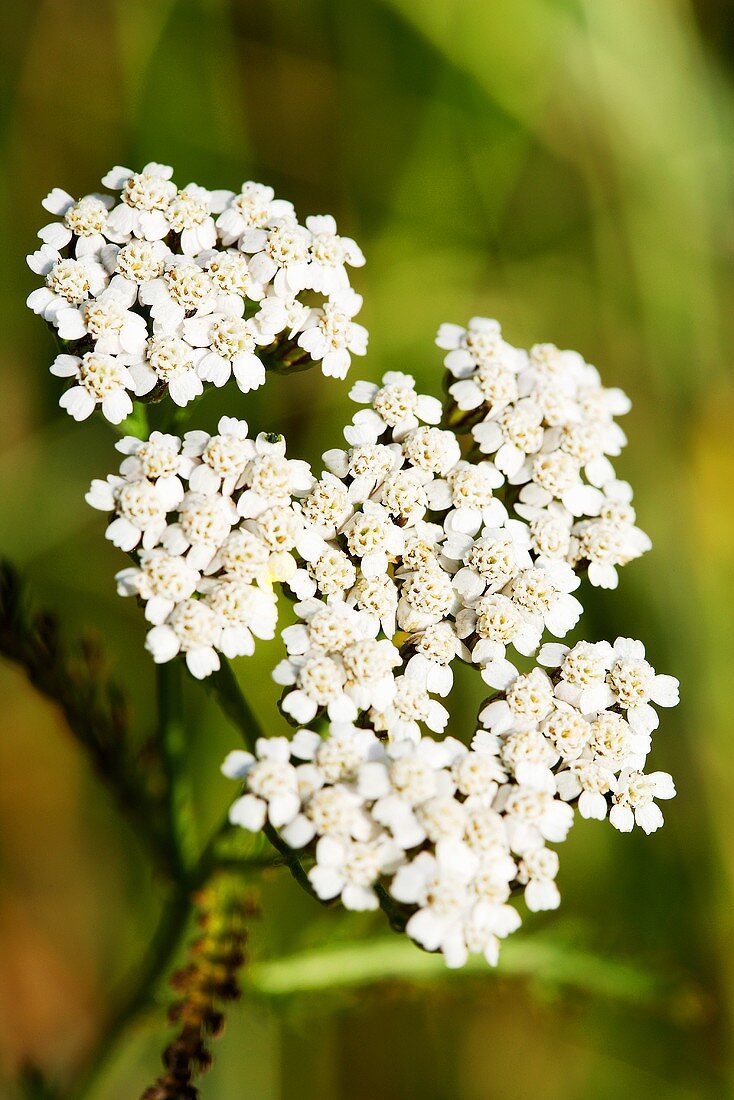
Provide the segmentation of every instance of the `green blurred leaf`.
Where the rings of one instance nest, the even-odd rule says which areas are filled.
[[[472,956],[465,967],[457,970],[448,969],[440,955],[425,953],[404,937],[384,937],[365,942],[332,944],[253,966],[245,976],[245,988],[254,993],[275,998],[307,993],[327,993],[332,990],[363,986],[385,981],[415,984],[454,982],[481,975],[490,980],[511,976],[533,979],[544,985],[574,989],[594,996],[607,997],[636,1004],[659,1005],[663,995],[664,985],[661,980],[630,963],[601,957],[590,952],[550,939],[516,938],[503,943],[499,967],[492,971],[481,956]]]

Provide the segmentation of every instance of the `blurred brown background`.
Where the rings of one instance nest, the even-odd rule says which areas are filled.
[[[88,482],[115,466],[111,435],[100,422],[79,427],[58,410],[51,336],[23,305],[35,281],[23,262],[45,217],[39,201],[52,186],[87,193],[111,164],[172,163],[178,181],[236,188],[246,177],[269,182],[303,214],[330,211],[363,246],[369,264],[357,277],[372,346],[352,377],[406,368],[437,393],[442,359],[431,343],[438,323],[481,313],[500,318],[509,339],[524,346],[543,339],[579,350],[634,399],[620,472],[634,483],[640,523],[653,537],[655,552],[626,569],[618,593],[592,593],[584,636],[640,635],[655,664],[683,681],[683,701],[659,734],[653,763],[674,773],[680,793],[655,837],[621,836],[595,822],[578,824],[562,852],[560,913],[528,919],[498,973],[436,980],[400,976],[362,988],[273,992],[266,971],[232,1014],[202,1094],[217,1100],[406,1097],[434,1100],[723,1096],[730,1093],[729,1024],[734,993],[732,891],[734,862],[732,692],[734,401],[731,368],[734,104],[731,6],[721,0],[139,0],[29,2],[5,7],[1,73],[3,178],[0,286],[0,550],[25,569],[42,604],[60,612],[72,635],[88,623],[101,630],[144,729],[153,682],[140,613],[116,597],[112,580],[121,558],[103,539],[103,520],[82,501]],[[12,1078],[30,1063],[63,1080],[93,1040],[112,986],[140,957],[159,905],[143,857],[51,707],[39,700],[12,667],[2,665],[0,761],[0,1093],[14,1097]],[[202,426],[211,427],[222,409],[288,435],[290,452],[312,459],[339,441],[349,388],[312,373],[269,383],[248,399],[231,388],[202,405]],[[260,962],[386,932],[379,918],[321,913],[286,877],[267,886],[252,949]],[[217,764],[236,738],[194,689],[187,700],[201,836],[218,820],[232,793]],[[162,1008],[124,1035],[94,1100],[129,1100],[154,1078],[166,1033]],[[281,730],[267,673],[280,651],[276,641],[240,666],[267,729]],[[479,688],[466,677],[452,730],[469,731]]]

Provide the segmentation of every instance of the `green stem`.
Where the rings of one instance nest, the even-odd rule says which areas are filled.
[[[115,430],[122,436],[131,435],[141,439],[147,439],[149,434],[148,414],[146,405],[140,402],[134,402],[133,407],[133,412],[121,424],[113,426]]]
[[[304,351],[295,340],[276,341],[261,351],[260,357],[267,370],[280,374],[291,374],[301,372],[310,369],[314,366],[314,362],[309,353]]]
[[[197,869],[202,879],[206,879],[213,871],[232,867],[265,868],[283,865],[283,860],[271,854],[267,845],[258,845],[256,851],[244,853],[241,850],[241,840],[244,832],[237,826],[231,824],[227,816],[212,834],[201,854],[197,863]]]
[[[403,907],[393,899],[387,890],[382,884],[378,883],[375,887],[375,891],[377,895],[380,907],[386,915],[389,924],[393,931],[400,933],[404,933],[408,918]]]
[[[282,839],[275,828],[267,822],[263,828],[264,834],[273,846],[280,854],[291,875],[301,888],[311,897],[326,906],[332,905],[332,901],[325,901],[318,897],[298,856]]]
[[[206,679],[205,685],[213,694],[220,708],[240,733],[249,751],[255,752],[257,738],[265,736],[258,720],[241,690],[228,661],[222,657],[220,668]]]
[[[187,764],[186,730],[184,717],[183,694],[180,660],[173,660],[156,666],[159,734],[159,740],[167,772],[167,808],[170,832],[179,868],[184,870],[193,864],[197,849],[191,780]]]
[[[484,418],[484,406],[474,410],[460,410],[453,399],[449,399],[444,405],[443,414],[441,422],[442,427],[453,430],[456,434],[464,434],[469,432],[474,425]]]
[[[145,956],[135,969],[134,979],[121,995],[104,1031],[103,1040],[68,1094],[68,1100],[81,1100],[85,1097],[91,1095],[90,1091],[119,1038],[127,1026],[151,1001],[155,988],[170,964],[188,922],[191,905],[190,892],[192,888],[187,885],[178,884],[166,902],[158,924]]]
[[[220,669],[209,677],[206,683],[214,695],[222,711],[239,731],[249,751],[255,753],[257,739],[265,735],[259,723],[240,687],[228,662],[222,657]],[[266,822],[263,831],[269,841],[281,855],[293,878],[311,897],[317,898],[304,867],[295,852],[291,849],[270,824]]]

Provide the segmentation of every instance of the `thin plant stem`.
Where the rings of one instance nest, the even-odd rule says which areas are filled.
[[[152,1000],[155,988],[172,961],[188,922],[191,909],[191,892],[193,886],[177,884],[167,899],[157,926],[145,956],[135,968],[134,980],[126,984],[105,1027],[102,1040],[75,1084],[67,1095],[68,1100],[82,1100],[91,1095],[90,1091],[108,1060],[118,1039],[129,1024]]]
[[[264,834],[273,846],[280,854],[291,875],[301,888],[311,897],[324,905],[332,905],[332,900],[326,901],[318,897],[298,856],[282,839],[272,825],[266,823],[263,829]]]
[[[133,412],[120,425],[113,425],[114,430],[121,435],[131,435],[141,439],[147,439],[149,432],[148,412],[146,405],[140,402],[134,402],[133,407]]]
[[[221,710],[237,729],[250,752],[255,752],[257,739],[265,735],[258,720],[241,690],[230,665],[225,658],[221,658],[220,668],[206,679],[205,685],[213,694]]]
[[[193,906],[193,896],[219,871],[224,868],[242,873],[261,871],[278,865],[278,859],[256,856],[251,860],[244,856],[235,862],[220,861],[212,857],[210,841],[192,870],[178,881],[167,897],[156,928],[143,959],[135,966],[133,974],[124,982],[115,1007],[107,1022],[101,1041],[70,1091],[64,1093],[64,1100],[84,1100],[92,1095],[91,1091],[112,1054],[118,1040],[127,1028],[152,1002],[156,988],[171,965],[188,924]]]
[[[389,924],[392,930],[399,933],[404,933],[408,918],[404,910],[391,896],[385,887],[379,882],[375,887],[375,891],[377,895],[380,907],[386,915]]]
[[[207,684],[223,712],[237,728],[249,750],[254,753],[258,738],[264,736],[262,729],[245,696],[241,690],[229,663],[222,657],[220,669],[207,678]],[[263,830],[268,840],[281,855],[293,878],[312,897],[318,899],[302,864],[295,852],[282,839],[272,825],[266,823]]]
[[[244,855],[237,851],[232,851],[229,846],[230,842],[240,839],[243,830],[230,823],[228,814],[210,837],[197,862],[198,871],[204,879],[215,870],[240,865],[245,861],[248,868],[265,868],[283,865],[284,861],[280,857],[269,854],[269,849]]]
[[[192,865],[197,849],[193,795],[190,774],[187,764],[186,730],[184,717],[183,690],[180,661],[174,660],[156,666],[159,741],[167,771],[167,803],[170,834],[173,840],[179,866],[185,869]]]

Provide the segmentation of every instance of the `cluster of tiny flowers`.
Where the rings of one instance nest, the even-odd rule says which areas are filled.
[[[27,258],[30,267],[44,282],[28,296],[28,306],[52,325],[65,348],[50,367],[53,374],[71,382],[59,403],[76,420],[85,420],[99,406],[110,423],[121,423],[132,411],[134,398],[160,397],[165,392],[181,407],[202,394],[205,383],[221,387],[233,376],[244,393],[264,384],[266,363],[300,360],[320,362],[324,375],[345,378],[353,354],[365,355],[368,332],[354,320],[363,302],[350,286],[347,266],[362,266],[364,257],[355,241],[338,234],[333,216],[312,216],[299,225],[291,203],[276,198],[272,188],[248,180],[239,191],[209,190],[192,183],[179,190],[169,166],[150,162],[138,173],[115,166],[101,181],[113,194],[90,194],[78,199],[55,187],[43,201],[44,208],[58,219],[40,229],[41,248]]]
[[[119,473],[92,483],[86,500],[111,516],[106,537],[133,559],[116,577],[119,595],[138,597],[150,625],[145,644],[157,664],[182,657],[195,678],[208,677],[225,659],[248,655],[277,629],[276,583],[290,589],[296,622],[281,631],[286,653],[273,672],[294,736],[258,740],[255,753],[231,752],[222,769],[245,788],[230,810],[231,822],[252,831],[274,829],[303,862],[314,894],[357,911],[383,907],[417,944],[459,967],[474,953],[496,964],[501,940],[519,926],[518,896],[532,912],[559,906],[557,844],[564,841],[575,816],[608,820],[619,831],[656,831],[664,822],[658,802],[676,794],[669,774],[645,770],[660,707],[678,703],[678,681],[654,672],[639,641],[561,644],[581,617],[580,583],[616,588],[619,569],[651,546],[636,524],[630,485],[617,478],[612,463],[627,442],[615,419],[630,403],[577,354],[544,344],[523,352],[504,341],[498,322],[474,317],[466,327],[442,324],[437,338],[450,376],[448,407],[419,391],[412,375],[390,371],[377,383],[358,381],[349,395],[360,407],[344,431],[345,446],[327,451],[319,479],[305,462],[288,459],[281,435],[249,436],[247,423],[224,416],[214,436],[202,431],[121,438]],[[45,227],[29,264],[45,281],[27,302],[54,327],[64,347],[50,371],[72,382],[59,403],[78,421],[100,410],[114,424],[133,413],[133,397],[186,405],[211,385],[223,386],[232,375],[244,393],[264,384],[266,364],[281,369],[320,361],[324,375],[345,378],[352,354],[366,354],[367,332],[354,320],[362,301],[350,286],[347,268],[365,262],[359,248],[325,215],[298,223],[291,205],[260,184],[246,182],[238,194],[173,184],[171,168],[151,162],[139,173],[116,167],[101,182],[114,193],[75,199],[56,188],[43,203],[58,219]],[[482,707],[471,746],[445,736],[455,659],[476,665],[494,694]],[[538,660],[531,672],[518,672],[511,651]]]
[[[386,902],[402,916],[407,934],[426,951],[441,951],[449,967],[463,966],[470,954],[481,954],[494,966],[502,939],[520,926],[520,915],[508,901],[520,894],[531,912],[558,907],[558,853],[547,845],[563,842],[573,822],[575,808],[583,818],[607,818],[618,831],[630,831],[635,824],[650,834],[664,824],[658,801],[676,795],[668,773],[643,771],[658,718],[652,703],[670,707],[678,701],[677,680],[657,674],[645,659],[642,643],[620,638],[614,644],[581,642],[571,649],[554,645],[541,649],[541,661],[554,670],[552,677],[542,668],[516,675],[504,691],[480,710],[479,726],[470,748],[450,737],[438,742],[429,736],[384,741],[372,730],[343,721],[331,722],[327,736],[302,728],[291,738],[259,739],[255,753],[232,751],[222,767],[228,777],[244,782],[245,790],[230,809],[231,822],[254,832],[269,824],[309,864],[308,877],[315,894],[324,901],[340,898],[346,909],[368,910]]]
[[[449,387],[457,430],[470,430],[477,450],[491,458],[497,470],[506,480],[505,499],[512,517],[524,521],[523,550],[530,549],[545,562],[569,564],[578,571],[584,569],[592,585],[613,589],[618,583],[617,569],[650,549],[650,539],[636,526],[630,485],[617,479],[610,459],[619,455],[627,440],[614,418],[629,411],[630,401],[621,390],[602,386],[598,371],[575,352],[562,350],[550,344],[537,344],[527,352],[507,343],[496,321],[475,316],[466,327],[447,323],[440,327],[436,343],[447,352],[444,365],[455,380]]]
[[[291,579],[297,568],[294,551],[304,525],[293,499],[308,492],[314,482],[307,463],[286,458],[283,437],[262,434],[251,440],[246,422],[226,417],[219,421],[217,434],[191,430],[182,438],[154,431],[147,441],[125,436],[116,446],[125,456],[118,475],[93,481],[86,498],[91,506],[112,515],[105,536],[118,548],[132,554],[136,564],[119,572],[116,578],[119,595],[138,597],[145,606],[145,617],[152,625],[145,642],[156,663],[166,662],[182,654],[192,675],[200,679],[220,668],[219,652],[229,658],[253,654],[255,638],[274,638],[277,621],[277,603],[272,583]]]
[[[556,817],[545,808],[538,816],[534,841],[514,850],[508,825],[514,812],[495,809],[508,776],[494,758],[449,738],[439,742],[427,737],[385,745],[371,731],[335,722],[326,738],[302,729],[292,738],[260,739],[255,754],[233,751],[222,766],[226,776],[245,782],[245,793],[231,806],[230,821],[254,832],[269,822],[289,845],[311,863],[308,876],[315,894],[324,901],[339,898],[348,910],[378,909],[381,892],[390,898],[393,907],[404,914],[407,935],[428,951],[442,951],[449,967],[462,966],[470,953],[482,953],[492,965],[498,961],[499,941],[520,926],[520,915],[507,901],[524,886],[527,903],[536,910],[555,903],[555,854],[544,847],[545,838],[562,840],[571,822],[572,810],[556,799]]]
[[[577,803],[581,817],[608,819],[619,831],[629,832],[635,823],[648,834],[663,826],[663,815],[654,800],[673,798],[675,790],[671,776],[664,772],[643,772],[652,746],[652,735],[660,722],[655,706],[672,707],[678,703],[679,684],[675,677],[657,674],[646,659],[643,643],[620,637],[613,644],[580,642],[571,648],[555,643],[543,645],[538,656],[540,666],[523,675],[515,670],[506,680],[503,690],[480,712],[481,729],[474,738],[473,746],[494,754],[503,765],[512,768],[518,781],[552,793],[567,803]]]
[[[428,693],[446,695],[452,686],[451,664],[458,655],[480,666],[485,682],[498,689],[516,673],[506,650],[531,655],[547,634],[562,639],[577,625],[583,606],[574,594],[587,570],[590,579],[603,580],[598,562],[583,559],[584,532],[612,528],[641,545],[645,536],[632,524],[625,485],[615,480],[605,451],[619,450],[624,439],[610,416],[625,406],[619,392],[602,390],[596,371],[574,354],[536,347],[529,356],[503,343],[496,322],[474,320],[467,331],[443,326],[440,341],[458,345],[446,356],[449,370],[467,376],[451,386],[454,401],[466,403],[477,372],[491,362],[508,375],[506,412],[526,414],[531,401],[538,414],[533,443],[539,453],[518,463],[519,450],[493,448],[493,454],[463,456],[457,431],[440,427],[443,411],[437,399],[418,393],[413,376],[391,371],[379,383],[357,382],[350,397],[362,407],[344,432],[349,449],[325,452],[326,471],[300,506],[309,531],[300,546],[306,561],[293,582],[300,624],[283,632],[289,657],[275,671],[276,680],[287,688],[282,707],[295,723],[308,723],[324,708],[331,720],[355,721],[366,710],[373,728],[394,738],[420,736],[421,725],[440,733],[448,720],[445,708]],[[554,496],[544,472],[551,463],[573,466],[575,483]],[[572,457],[567,448],[583,432],[588,445],[585,466]],[[498,423],[485,406],[473,433],[478,440]],[[594,432],[601,437],[601,452],[591,459]],[[603,488],[583,482],[583,475],[600,482]],[[604,517],[590,518],[596,508],[605,508]],[[616,519],[609,508],[615,498]]]
[[[330,721],[355,722],[362,714],[374,730],[394,740],[420,738],[422,725],[439,734],[446,726],[449,712],[436,697],[448,695],[453,683],[452,663],[459,655],[467,660],[470,654],[457,635],[454,618],[462,602],[440,551],[446,532],[442,522],[456,512],[452,499],[445,499],[445,486],[464,484],[468,468],[454,433],[436,426],[442,415],[438,400],[418,393],[412,376],[390,372],[379,386],[359,381],[351,396],[370,407],[357,413],[344,435],[350,447],[325,452],[326,471],[296,506],[306,526],[298,547],[303,563],[289,583],[299,600],[295,608],[299,622],[282,631],[288,656],[274,671],[275,680],[286,688],[281,709],[295,724],[307,724],[324,711]],[[484,485],[481,501],[490,509],[491,488]]]

